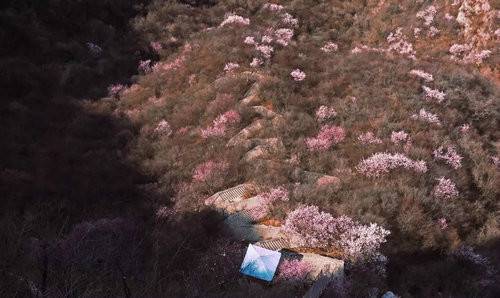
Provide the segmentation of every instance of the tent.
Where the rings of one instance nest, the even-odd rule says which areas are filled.
[[[242,264],[240,270],[241,273],[250,276],[267,281],[272,281],[273,278],[281,257],[281,253],[276,251],[266,249],[255,245],[249,244]]]

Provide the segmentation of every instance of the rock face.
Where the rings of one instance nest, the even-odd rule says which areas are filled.
[[[205,201],[205,205],[214,207],[222,211],[224,213],[229,214],[239,211],[234,207],[240,202],[244,200],[246,194],[251,193],[254,189],[254,185],[248,183],[246,184],[241,184],[236,186],[216,193],[207,199]]]
[[[251,218],[244,212],[239,212],[228,216],[224,223],[224,231],[230,236],[235,239],[242,241],[256,242],[266,240],[281,238],[282,236],[281,229],[280,227],[276,227],[264,225],[254,224]]]
[[[250,146],[257,145],[251,150],[245,154],[244,159],[247,162],[258,159],[265,159],[269,157],[274,154],[277,154],[284,151],[284,147],[282,141],[277,138],[269,138],[265,139],[254,139],[249,142],[251,142]]]
[[[309,273],[308,278],[312,280],[317,280],[320,276],[325,275],[331,277],[339,277],[343,276],[344,265],[344,261],[311,253],[302,253],[302,261],[308,262],[313,268],[311,272]]]

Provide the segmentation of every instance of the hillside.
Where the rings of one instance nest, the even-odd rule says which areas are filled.
[[[259,0],[155,1],[141,4],[109,1],[90,3],[86,20],[82,14],[74,27],[55,17],[65,12],[32,6],[32,13],[41,19],[28,27],[19,23],[26,18],[14,4],[2,13],[0,20],[28,33],[11,48],[3,47],[1,83],[7,99],[2,102],[3,157],[0,180],[5,197],[2,207],[2,296],[91,297],[301,297],[308,288],[306,262],[286,262],[279,267],[276,280],[266,284],[243,276],[238,272],[246,242],[229,237],[222,227],[224,219],[216,193],[240,185],[250,185],[244,195],[247,220],[253,224],[273,227],[299,252],[313,252],[344,260],[344,280],[330,284],[323,297],[379,297],[389,290],[402,297],[498,297],[500,293],[499,144],[500,96],[498,2],[485,0],[402,1],[372,0],[336,1],[304,0],[263,2]],[[55,57],[41,59],[40,51],[21,51],[25,39]],[[18,35],[4,28],[1,36],[4,41]],[[39,41],[32,32],[43,32]]]

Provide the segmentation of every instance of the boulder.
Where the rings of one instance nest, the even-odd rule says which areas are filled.
[[[311,265],[312,269],[308,276],[308,278],[312,280],[316,280],[323,275],[331,277],[342,277],[344,273],[344,261],[312,253],[302,253],[302,259],[300,260],[307,262]]]

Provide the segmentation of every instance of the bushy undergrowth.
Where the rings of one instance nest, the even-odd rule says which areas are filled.
[[[127,36],[104,28],[98,17],[83,30],[82,42],[93,29],[103,34],[84,46],[58,43],[46,49],[66,71],[44,73],[33,58],[20,61],[11,49],[4,50],[11,58],[2,60],[3,68],[15,67],[16,74],[1,80],[11,97],[23,97],[23,101],[10,101],[5,109],[27,118],[45,119],[30,110],[54,77],[60,79],[60,89],[72,95],[98,94],[108,87],[108,97],[76,105],[89,115],[67,115],[47,114],[69,120],[55,129],[69,130],[63,149],[78,145],[84,148],[63,161],[79,165],[83,173],[95,174],[94,168],[104,168],[96,178],[76,182],[92,206],[78,221],[88,220],[70,229],[58,215],[46,234],[35,237],[52,240],[32,250],[73,251],[67,258],[77,265],[93,246],[106,247],[73,272],[85,278],[104,267],[101,283],[111,285],[95,295],[144,291],[151,296],[206,296],[224,294],[288,295],[301,289],[274,285],[272,289],[236,277],[242,247],[226,239],[218,239],[218,216],[206,211],[205,200],[216,192],[248,181],[259,186],[264,205],[257,212],[259,218],[282,220],[287,231],[300,239],[302,246],[336,248],[347,263],[345,284],[333,284],[329,291],[336,296],[360,296],[381,295],[388,286],[402,296],[428,296],[438,292],[446,296],[494,296],[496,271],[473,262],[483,257],[464,247],[486,247],[481,252],[495,260],[491,253],[498,238],[498,145],[499,93],[493,39],[465,40],[469,29],[456,20],[462,6],[443,4],[432,6],[426,1],[280,1],[274,5],[261,1],[152,1],[128,26],[120,23],[119,29],[132,28],[138,45],[110,51],[112,41]],[[26,195],[16,190],[29,181],[41,186],[45,196],[60,195],[67,200],[73,190],[53,191],[61,185],[27,173],[16,164],[27,149],[15,142],[16,159],[2,164],[2,180],[8,181],[9,209],[26,209],[14,199]],[[145,52],[129,60],[140,74],[127,81],[117,76],[108,81],[108,71],[131,49]],[[46,262],[55,266],[55,275],[46,280],[42,290],[59,291],[73,280],[53,281],[67,272],[45,252]],[[23,258],[22,268],[3,274],[16,283],[36,279],[28,268],[31,261]],[[101,70],[106,79],[96,83],[96,92],[85,93],[85,80]],[[1,15],[11,25],[28,16],[8,10]],[[50,213],[69,208],[73,213],[86,202],[80,199],[73,207],[50,205]],[[90,279],[74,286],[74,290],[91,296]],[[292,278],[301,275],[305,269],[292,264],[284,270]],[[4,232],[4,238],[23,242],[29,234]],[[44,174],[52,169],[41,156],[36,163]],[[73,249],[87,235],[93,235],[102,229],[102,235]],[[427,267],[445,281],[429,280],[424,271]],[[455,57],[452,43],[470,43]],[[426,255],[425,267],[415,263],[412,257]],[[91,2],[88,6],[101,12],[103,5]],[[130,283],[119,284],[125,274],[131,278]],[[15,255],[18,249],[10,245],[6,251]],[[37,216],[30,212],[19,211],[24,217]],[[119,215],[124,218],[97,220],[99,216],[110,218]],[[120,194],[131,204],[120,204]],[[417,281],[431,283],[425,290]],[[117,249],[131,242],[130,250]],[[18,93],[26,87],[35,93]],[[115,19],[103,11],[103,19]],[[71,171],[62,166],[61,176]],[[91,212],[105,206],[97,216]],[[32,23],[29,32],[40,29]],[[53,233],[61,228],[66,236]],[[456,284],[463,279],[468,286]],[[118,8],[116,14],[127,14]],[[22,130],[10,125],[14,132]]]

